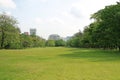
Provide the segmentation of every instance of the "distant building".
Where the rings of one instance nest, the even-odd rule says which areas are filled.
[[[53,34],[49,36],[48,40],[58,40],[62,38],[60,36],[56,34]]]
[[[30,29],[30,35],[36,35],[36,29]]]
[[[29,32],[24,32],[25,35],[29,35]]]

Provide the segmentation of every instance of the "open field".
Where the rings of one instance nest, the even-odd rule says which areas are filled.
[[[89,49],[84,49],[66,48],[62,48],[58,47],[60,48],[38,48],[19,50],[0,50],[0,80],[120,80],[120,53],[115,51],[108,51]]]

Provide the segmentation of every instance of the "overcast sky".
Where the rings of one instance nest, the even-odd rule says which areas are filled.
[[[47,37],[51,34],[57,34],[61,36],[62,37],[70,36],[79,31],[80,29],[81,31],[83,30],[85,26],[89,25],[91,21],[90,20],[90,15],[105,7],[107,5],[115,4],[117,0],[0,0],[0,14],[1,12],[5,12],[9,15],[11,15],[13,16],[18,20],[19,24],[19,28],[20,28],[22,32],[29,32],[29,29],[32,28],[36,28],[37,30],[37,35],[41,36],[42,37],[47,39]]]

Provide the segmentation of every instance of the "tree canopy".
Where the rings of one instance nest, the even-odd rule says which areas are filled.
[[[98,48],[111,49],[115,49],[119,48],[120,51],[120,5],[118,1],[117,4],[106,6],[105,8],[98,11],[91,16],[91,19],[94,19],[94,22],[87,26],[85,28],[83,32],[83,33],[82,37],[75,36],[73,37],[71,42],[70,43],[70,44],[74,42],[76,42],[73,44],[78,44],[82,46],[83,47]],[[77,38],[81,38],[80,40],[76,41],[76,39],[79,39]],[[75,45],[75,47],[79,47],[81,46]]]
[[[45,46],[45,40],[42,38],[36,35],[28,35],[22,34],[21,35],[20,30],[17,25],[18,23],[16,19],[12,16],[7,15],[6,13],[2,13],[1,15],[0,13],[0,48],[3,49],[13,49],[20,48],[35,47],[41,47]]]
[[[14,17],[7,15],[4,13],[2,14],[0,14],[0,48],[19,48],[20,46],[19,47],[20,41],[20,35],[19,37],[20,32],[18,27],[17,26],[17,21]]]

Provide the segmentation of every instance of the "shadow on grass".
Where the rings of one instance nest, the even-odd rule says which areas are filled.
[[[74,51],[70,50],[70,53],[66,54],[62,54],[58,56],[63,57],[75,59],[86,59],[90,61],[94,62],[103,61],[101,62],[106,61],[120,61],[120,52],[116,51],[110,51],[102,50],[88,49],[89,50],[85,49],[77,49],[75,50],[76,49],[72,50]]]

